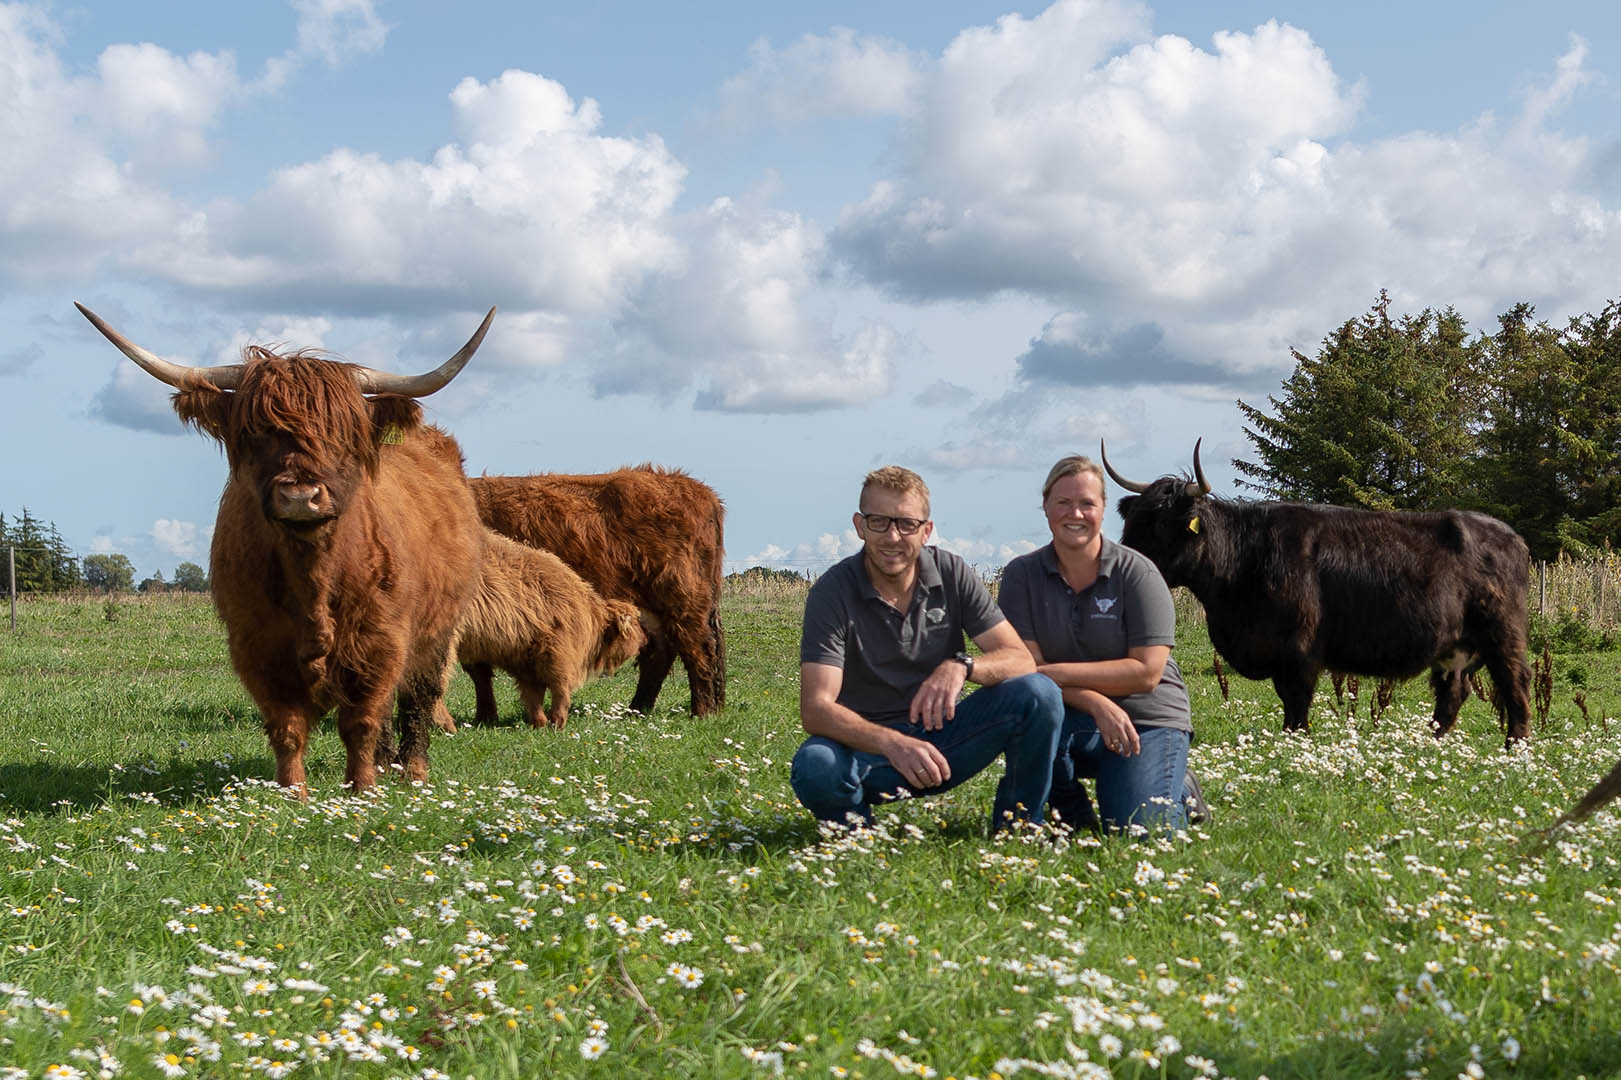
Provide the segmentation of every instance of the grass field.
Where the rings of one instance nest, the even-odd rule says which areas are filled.
[[[868,835],[823,838],[789,792],[786,766],[800,738],[796,714],[799,592],[759,587],[727,594],[729,705],[718,718],[685,717],[686,685],[672,678],[653,717],[625,714],[634,671],[586,687],[564,733],[524,728],[511,682],[501,682],[504,723],[434,739],[430,785],[383,784],[375,798],[342,794],[342,748],[329,724],[310,747],[311,801],[290,802],[266,782],[274,770],[252,704],[228,669],[221,631],[205,598],[27,600],[0,650],[0,1076],[534,1077],[539,1076],[1087,1077],[1612,1076],[1621,1071],[1620,817],[1607,810],[1535,854],[1522,838],[1553,821],[1621,755],[1621,653],[1558,653],[1553,707],[1529,746],[1505,753],[1494,714],[1474,699],[1446,741],[1429,737],[1424,680],[1400,688],[1388,710],[1371,719],[1369,685],[1349,719],[1324,681],[1309,736],[1284,738],[1271,687],[1234,678],[1225,702],[1196,623],[1177,650],[1194,698],[1197,768],[1214,820],[1173,841],[1073,840],[1038,832],[985,840],[990,774],[938,800],[901,802]],[[471,684],[458,675],[451,710],[471,716]]]

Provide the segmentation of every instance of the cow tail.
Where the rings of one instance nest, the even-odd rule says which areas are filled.
[[[721,600],[724,578],[724,504],[717,498],[714,512],[715,544],[712,570],[713,600],[709,615],[709,631],[715,668],[714,683],[714,701],[717,709],[724,707],[726,687],[726,650],[721,618]]]

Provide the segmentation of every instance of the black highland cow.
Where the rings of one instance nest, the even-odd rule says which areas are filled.
[[[1308,729],[1308,711],[1320,674],[1325,670],[1403,680],[1429,668],[1435,699],[1433,730],[1439,737],[1452,727],[1469,688],[1467,677],[1484,665],[1494,681],[1509,745],[1529,736],[1527,663],[1529,556],[1524,540],[1501,520],[1479,513],[1377,511],[1298,503],[1233,501],[1210,497],[1195,444],[1193,480],[1167,476],[1146,484],[1129,482],[1102,461],[1114,481],[1133,494],[1119,499],[1123,544],[1148,555],[1171,586],[1186,586],[1203,604],[1213,647],[1247,679],[1271,679],[1284,707],[1284,730]]]

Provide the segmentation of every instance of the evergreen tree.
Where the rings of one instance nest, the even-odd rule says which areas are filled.
[[[1337,328],[1312,358],[1294,350],[1296,367],[1278,396],[1268,396],[1272,415],[1242,401],[1236,404],[1249,422],[1244,432],[1255,446],[1260,460],[1232,463],[1247,478],[1240,483],[1269,497],[1385,509],[1424,509],[1457,505],[1473,447],[1472,424],[1478,414],[1477,345],[1468,342],[1465,321],[1451,308],[1391,320],[1389,294],[1383,291],[1368,313]]]
[[[76,587],[83,582],[78,560],[54,523],[43,523],[24,506],[21,517],[8,526],[0,514],[0,545],[14,548],[18,592],[42,592],[59,591]]]
[[[47,555],[51,565],[52,591],[61,591],[79,587],[84,582],[79,561],[53,522],[49,528],[46,540]]]
[[[1544,322],[1533,322],[1534,308],[1523,302],[1499,317],[1499,331],[1487,341],[1483,355],[1484,395],[1475,474],[1480,508],[1512,524],[1526,540],[1535,559],[1557,558],[1575,510],[1581,459],[1592,456],[1592,441],[1579,430],[1587,426],[1577,420],[1583,380],[1559,332]]]
[[[15,546],[16,584],[19,592],[47,592],[53,587],[52,563],[46,544],[45,532],[38,519],[34,518],[25,505],[21,517],[11,531],[8,541]]]

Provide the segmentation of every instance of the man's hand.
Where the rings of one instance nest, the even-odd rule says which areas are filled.
[[[909,717],[913,723],[919,723],[927,730],[940,730],[954,715],[956,701],[966,681],[966,668],[954,659],[941,663],[920,686],[910,704]]]
[[[951,775],[948,762],[940,750],[930,743],[921,740],[903,736],[885,755],[890,763],[904,779],[908,787],[915,793],[936,787],[948,781]]]

